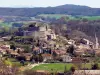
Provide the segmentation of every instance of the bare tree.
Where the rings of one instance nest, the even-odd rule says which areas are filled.
[[[1,60],[0,63],[0,75],[17,75],[18,73],[18,68],[15,66],[8,66],[4,63],[5,62]]]

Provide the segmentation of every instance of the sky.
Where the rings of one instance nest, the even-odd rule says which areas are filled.
[[[52,7],[66,4],[71,4],[80,5],[84,5],[96,8],[100,8],[100,0],[0,0],[0,7],[46,7],[51,6]]]

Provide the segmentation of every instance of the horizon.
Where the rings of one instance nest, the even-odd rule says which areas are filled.
[[[100,8],[100,4],[99,3],[100,1],[98,0],[92,1],[94,0],[88,0],[88,3],[87,0],[82,0],[84,1],[80,0],[69,0],[71,1],[67,0],[60,0],[62,1],[54,0],[35,0],[37,1],[33,0],[0,0],[0,7],[5,7],[18,8],[23,8],[27,7],[31,8],[36,7],[53,7],[67,4],[71,4],[75,5],[86,6],[94,8]]]
[[[8,6],[10,7],[6,6],[2,7],[0,6],[2,8],[39,8],[39,6],[34,6],[36,7],[32,6]],[[73,5],[80,6],[84,6],[92,8],[94,8],[89,6],[84,5],[80,5],[72,4],[63,4],[63,5],[51,6],[44,6],[46,7],[41,6],[40,8],[45,8],[50,7],[54,7],[66,5]]]

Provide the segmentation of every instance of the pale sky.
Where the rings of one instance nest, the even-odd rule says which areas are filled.
[[[0,7],[42,7],[55,6],[67,4],[71,4],[80,5],[84,5],[97,8],[100,8],[100,0],[0,0]]]

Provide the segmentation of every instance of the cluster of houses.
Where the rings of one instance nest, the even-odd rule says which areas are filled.
[[[14,51],[14,49],[11,49],[11,46],[6,44],[2,44],[4,45],[0,45],[0,57],[3,57],[8,56],[12,58],[15,58],[21,56],[26,58],[26,60],[30,60],[30,57],[32,57],[32,54],[28,53],[24,53],[24,49],[22,48],[17,47]]]
[[[81,43],[78,45],[76,45],[74,44],[76,48],[74,52],[76,55],[80,56],[84,55],[82,56],[87,55],[99,55],[100,54],[100,50],[99,45],[97,38],[96,39],[96,43],[95,44],[92,42],[88,40],[83,38],[82,40],[86,41],[84,42],[86,43]]]
[[[46,44],[44,47],[40,47],[36,46],[32,48],[32,52],[30,53],[24,53],[24,49],[22,48],[17,47],[14,51],[12,48],[11,50],[10,45],[4,44],[2,45],[1,43],[0,48],[0,55],[1,57],[7,54],[14,58],[17,57],[22,56],[23,58],[24,56],[26,61],[30,61],[31,57],[34,55],[36,55],[41,54],[43,58],[43,61],[46,62],[48,60],[52,60],[57,59],[57,60],[61,59],[61,62],[80,62],[78,61],[82,62],[80,61],[84,60],[78,57],[74,57],[70,56],[71,55],[67,53],[67,47],[66,50],[64,49],[57,48],[59,49],[55,48],[54,49],[52,48],[48,48],[48,47]],[[83,43],[78,44],[80,45],[76,45],[74,40],[68,40],[69,47],[70,45],[74,45],[75,48],[74,53],[76,56],[85,56],[86,54],[90,54],[91,55],[95,53],[95,54],[99,56],[100,52],[99,48],[97,49],[96,49],[90,46],[94,46],[92,42],[89,42],[89,40],[83,39],[83,40],[87,42],[83,44]]]
[[[27,61],[30,61],[33,55],[36,55],[41,54],[43,58],[43,61],[46,62],[48,60],[54,60],[55,57],[63,59],[62,60],[62,62],[71,62],[72,61],[71,56],[69,56],[66,52],[66,50],[54,49],[52,49],[44,47],[40,48],[42,47],[36,47],[32,48],[32,52],[30,53],[26,53],[24,52],[24,48],[18,47],[17,47],[14,49],[11,48],[11,45],[5,44],[1,44],[0,47],[0,56],[3,57],[8,56],[12,58],[16,58],[15,59],[18,57],[25,57],[26,62]]]
[[[32,48],[32,52],[30,53],[25,53],[23,48],[17,48],[14,50],[10,49],[10,45],[0,45],[0,53],[1,55],[8,54],[9,54],[14,57],[23,56],[25,57],[27,61],[29,61],[33,55],[33,54],[35,55],[42,54],[43,60],[43,61],[47,61],[49,59],[54,59],[56,57],[62,59],[62,62],[72,62],[77,60],[78,61],[82,59],[75,57],[73,57],[68,53],[67,52],[68,47],[72,45],[74,46],[74,52],[73,52],[75,56],[88,56],[95,55],[95,54],[99,56],[100,56],[100,53],[98,39],[95,34],[96,42],[95,44],[87,39],[83,38],[82,38],[80,42],[77,43],[75,40],[70,39],[68,40],[69,39],[64,39],[62,36],[62,38],[59,35],[60,39],[61,38],[60,40],[62,39],[66,41],[63,42],[67,42],[67,45],[58,44],[53,40],[57,40],[59,38],[57,37],[58,35],[55,34],[55,31],[50,28],[48,24],[40,25],[36,25],[38,24],[34,23],[23,29],[20,29],[16,32],[15,33],[16,36],[31,36],[35,38],[40,38],[38,39],[42,41],[40,42],[42,46],[34,46],[34,48]],[[8,40],[12,37],[7,36],[9,37],[4,37],[0,38],[0,42],[7,40]]]

